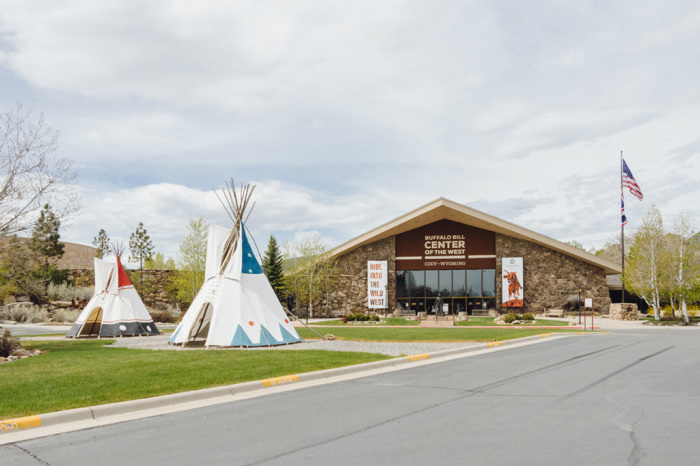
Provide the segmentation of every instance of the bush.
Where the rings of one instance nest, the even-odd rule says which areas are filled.
[[[529,322],[534,320],[534,315],[531,313],[526,313],[521,316],[520,315],[520,320],[527,321]]]
[[[50,283],[47,287],[47,294],[50,299],[60,301],[71,301],[77,298],[88,300],[92,298],[94,294],[94,286],[73,286],[67,283],[54,284]]]
[[[54,310],[53,319],[54,322],[59,322],[74,323],[77,319],[80,314],[80,310],[69,308],[71,309],[57,309],[55,312]]]
[[[10,356],[13,352],[21,347],[19,341],[15,338],[14,338],[9,330],[5,330],[0,337],[0,357],[6,357]]]
[[[351,322],[356,320],[356,315],[352,313],[351,313],[346,316],[346,322],[349,321]]]
[[[17,322],[30,323],[37,323],[49,321],[49,315],[46,309],[30,303],[27,303],[20,306],[14,306],[7,312],[9,315],[9,319]]]
[[[508,313],[503,317],[503,321],[507,324],[509,324],[517,320],[518,320],[518,315],[514,313]]]
[[[380,320],[379,316],[375,315],[372,315],[369,320],[373,322],[378,322]]]

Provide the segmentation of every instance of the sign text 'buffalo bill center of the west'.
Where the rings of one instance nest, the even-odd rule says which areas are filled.
[[[622,271],[619,265],[535,232],[441,197],[430,203],[342,244],[331,251],[338,264],[339,280],[329,296],[331,309],[348,312],[385,309],[389,312],[399,309],[418,312],[430,312],[439,296],[446,311],[452,313],[494,309],[500,312],[540,312],[549,309],[560,309],[569,297],[580,292],[582,298],[591,298],[596,312],[609,312],[611,285]]]

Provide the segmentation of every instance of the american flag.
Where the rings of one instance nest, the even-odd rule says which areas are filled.
[[[640,188],[631,172],[623,158],[623,171],[622,176],[623,184],[623,188],[626,187],[630,190],[630,193],[636,197],[641,201],[643,199],[643,195]]]
[[[626,225],[627,223],[627,219],[625,213],[624,201],[624,197],[621,197],[621,218],[622,226]]]

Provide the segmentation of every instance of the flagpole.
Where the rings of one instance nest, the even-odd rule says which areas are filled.
[[[622,290],[622,294],[621,303],[624,304],[625,302],[625,288],[623,279],[624,271],[624,262],[625,264],[624,255],[624,222],[621,221],[621,259],[622,271],[621,276]],[[620,151],[620,168],[621,190],[621,199],[625,198],[624,197],[623,182],[623,153],[624,152]]]

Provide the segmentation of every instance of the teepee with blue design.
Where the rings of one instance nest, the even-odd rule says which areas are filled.
[[[174,344],[183,344],[201,342],[206,346],[270,346],[301,342],[300,338],[287,316],[254,254],[247,236],[243,218],[254,187],[245,186],[237,193],[232,181],[222,193],[226,202],[222,201],[235,225],[231,230],[217,226],[209,226],[205,279],[202,287],[168,342]]]

